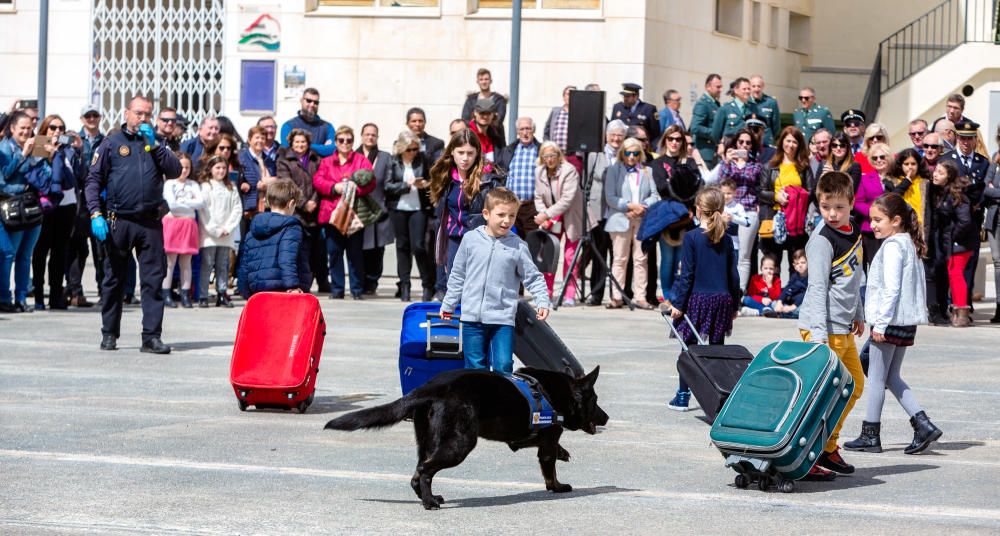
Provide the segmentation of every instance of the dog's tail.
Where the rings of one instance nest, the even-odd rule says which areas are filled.
[[[391,426],[412,415],[413,409],[423,404],[426,400],[412,396],[406,396],[390,403],[348,413],[329,421],[324,428],[334,430],[353,431],[361,429],[382,428]]]

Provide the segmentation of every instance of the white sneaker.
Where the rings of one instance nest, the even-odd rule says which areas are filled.
[[[745,306],[743,306],[740,311],[740,316],[749,317],[755,317],[760,316],[760,312],[758,310]]]

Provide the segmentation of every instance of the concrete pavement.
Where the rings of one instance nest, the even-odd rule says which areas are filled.
[[[571,494],[546,493],[533,451],[510,452],[506,445],[483,441],[463,464],[436,477],[434,490],[448,500],[441,511],[425,512],[407,485],[416,462],[412,426],[405,422],[382,432],[341,433],[321,430],[326,420],[345,411],[387,402],[400,396],[396,359],[402,303],[387,297],[359,302],[321,300],[330,327],[313,407],[304,415],[273,411],[239,411],[227,378],[231,348],[240,309],[167,310],[164,339],[176,352],[163,358],[139,353],[139,308],[127,306],[119,352],[98,351],[100,316],[96,310],[0,315],[0,534],[498,534],[829,533],[1000,534],[1000,355],[996,350],[1000,327],[982,323],[971,329],[920,327],[916,346],[907,354],[903,373],[933,421],[945,431],[943,439],[924,455],[906,456],[901,451],[913,435],[901,406],[888,394],[883,419],[884,454],[844,454],[859,470],[830,484],[799,483],[795,494],[736,489],[697,412],[674,413],[665,406],[676,386],[676,347],[658,313],[587,308],[560,309],[550,322],[588,369],[602,365],[597,390],[612,421],[597,437],[567,431],[562,440],[573,461],[558,464],[559,478],[575,487]],[[798,336],[792,320],[738,319],[732,341],[756,351],[771,340]],[[855,437],[860,428],[863,400],[844,426],[844,439]],[[993,309],[982,306],[977,318],[988,318]]]

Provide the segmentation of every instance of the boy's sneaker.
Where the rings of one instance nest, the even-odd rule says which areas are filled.
[[[837,474],[823,468],[816,464],[803,479],[807,481],[815,481],[828,482],[836,479]]]
[[[769,307],[765,307],[761,312],[762,315],[768,318],[776,318],[780,315],[773,309]]]
[[[745,306],[740,309],[740,316],[747,317],[756,317],[760,315],[760,313],[758,310]]]
[[[855,472],[855,467],[844,460],[840,454],[838,449],[831,453],[824,452],[819,458],[817,465],[840,474],[851,474]]]
[[[681,391],[677,390],[675,396],[668,404],[668,408],[672,410],[685,412],[689,410],[689,403],[691,395],[691,391]]]

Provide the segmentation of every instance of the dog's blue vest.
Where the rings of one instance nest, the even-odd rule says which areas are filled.
[[[516,373],[512,376],[508,376],[509,380],[516,386],[529,405],[529,427],[533,432],[563,421],[563,417],[556,412],[542,393],[539,383],[535,378],[522,373]]]

